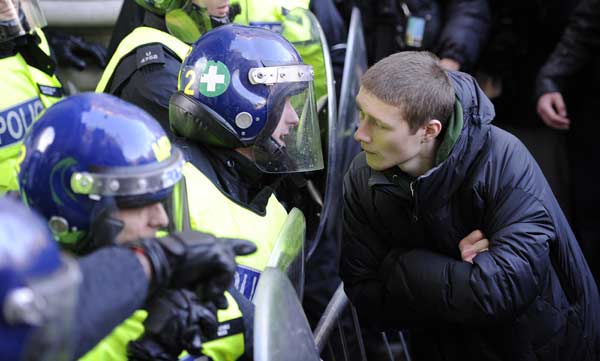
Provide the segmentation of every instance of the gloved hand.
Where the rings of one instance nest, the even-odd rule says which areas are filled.
[[[45,32],[50,46],[53,50],[59,64],[64,65],[72,66],[81,71],[85,69],[88,65],[84,57],[92,58],[102,69],[107,65],[107,49],[99,43],[88,42],[81,37],[69,34],[52,29],[46,29]]]
[[[144,323],[144,333],[138,340],[129,342],[127,349],[128,360],[177,360],[178,355],[184,350],[193,355],[200,355],[203,337],[216,335],[217,327],[216,308],[212,305],[201,305],[197,296],[193,292],[184,289],[178,290],[168,290],[164,289],[154,296],[147,308],[148,316]]]
[[[254,252],[257,248],[253,243],[237,239],[217,238],[209,234],[193,231],[175,232],[167,237],[160,238],[146,239],[128,243],[124,246],[132,248],[145,254],[151,265],[153,273],[153,280],[150,287],[151,291],[159,287],[196,289],[201,297],[200,302],[212,302],[219,308],[227,308],[227,303],[223,293],[232,284],[236,266],[234,258],[237,255],[246,255]]]

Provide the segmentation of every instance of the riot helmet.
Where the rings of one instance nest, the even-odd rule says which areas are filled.
[[[0,43],[31,33],[34,29],[43,27],[47,25],[46,20],[41,10],[37,0],[0,0]]]
[[[190,52],[184,61],[179,75],[178,92],[170,98],[169,120],[174,133],[207,145],[232,149],[245,148],[251,150],[247,156],[265,173],[286,173],[322,169],[323,163],[320,136],[314,95],[312,67],[303,63],[295,48],[282,36],[266,29],[230,24],[210,31],[194,43]]]
[[[239,4],[231,5],[229,0],[134,0],[141,6],[149,11],[165,17],[165,23],[168,30],[171,34],[186,43],[192,43],[196,40],[203,34],[215,27],[229,23],[240,12],[239,8]]]
[[[70,360],[74,349],[73,336],[74,316],[81,277],[77,263],[66,257],[61,257],[56,243],[42,220],[15,200],[3,197],[0,201],[0,355],[3,360]]]
[[[114,217],[115,212],[132,209],[145,209],[169,200],[174,186],[182,179],[183,154],[177,149],[172,147],[165,133],[156,120],[139,108],[108,94],[84,93],[69,97],[50,107],[33,126],[24,141],[24,156],[19,177],[21,196],[29,206],[37,210],[46,218],[55,237],[65,247],[79,253],[84,253],[116,240],[118,235],[128,226]]]

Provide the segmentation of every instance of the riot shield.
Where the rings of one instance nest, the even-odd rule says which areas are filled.
[[[295,8],[287,13],[282,24],[282,34],[295,46],[305,62],[313,66],[315,83],[315,90],[318,98],[317,103],[322,146],[325,156],[325,170],[306,175],[309,184],[308,189],[311,198],[315,201],[319,208],[316,212],[320,215],[316,217],[309,217],[309,232],[307,236],[308,254],[310,256],[323,237],[329,213],[329,203],[336,194],[333,187],[329,187],[329,169],[339,169],[338,164],[342,155],[338,152],[337,105],[333,70],[328,45],[324,33],[315,16],[308,10],[301,8]],[[298,31],[303,28],[303,32]]]
[[[333,83],[333,72],[329,52],[329,48],[323,32],[315,15],[307,9],[299,7],[289,10],[285,10],[283,20],[281,24],[281,35],[293,44],[305,63],[313,66],[316,98],[317,102],[324,97],[331,95],[331,98],[335,98]]]
[[[343,177],[352,160],[360,151],[360,146],[353,138],[354,132],[358,128],[359,118],[359,114],[355,99],[360,87],[360,79],[362,75],[367,69],[367,56],[360,11],[355,6],[352,11],[348,37],[347,48],[344,65],[341,89],[338,119],[339,129],[338,133],[340,145],[339,151],[343,155],[343,159],[340,170],[336,170],[339,176]]]
[[[319,355],[313,339],[313,335],[300,303],[288,278],[277,268],[267,267],[262,274],[253,301],[255,305],[254,332],[254,361],[261,361],[319,361]]]
[[[278,236],[274,247],[268,260],[267,267],[272,267],[278,269],[287,275],[295,289],[299,299],[302,299],[304,280],[304,246],[306,223],[303,213],[298,208],[293,208],[289,214]]]
[[[307,258],[311,257],[321,239],[335,239],[338,243],[341,238],[341,222],[337,221],[341,218],[342,200],[342,188],[343,178],[354,156],[360,152],[360,146],[353,138],[354,133],[358,126],[358,112],[354,98],[358,93],[360,85],[360,78],[367,68],[366,48],[360,11],[355,7],[352,12],[348,36],[344,65],[339,106],[337,117],[329,121],[329,129],[324,200],[324,207],[322,211],[319,226],[314,237],[315,241],[310,243]]]

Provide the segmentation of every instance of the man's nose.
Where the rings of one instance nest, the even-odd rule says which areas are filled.
[[[371,138],[368,132],[366,122],[361,121],[358,128],[357,129],[354,134],[354,139],[358,142],[370,143],[371,142]]]

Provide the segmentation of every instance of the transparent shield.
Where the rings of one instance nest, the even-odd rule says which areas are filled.
[[[191,229],[190,213],[188,200],[187,185],[185,177],[182,177],[181,181],[174,186],[171,194],[164,203],[165,209],[168,214],[169,224],[165,231],[169,233],[186,231]]]
[[[314,14],[307,9],[300,7],[296,7],[284,13],[284,17],[281,26],[281,35],[293,44],[305,63],[312,65],[314,72],[314,81],[315,93],[317,101],[331,93],[328,90],[328,83],[332,78],[328,76],[326,69],[327,65],[331,69],[330,60],[325,57],[329,54],[324,54],[323,49],[328,49],[326,40],[318,21]]]
[[[324,239],[336,239],[339,245],[341,237],[341,223],[336,221],[341,217],[342,201],[342,190],[343,178],[352,160],[360,151],[360,147],[353,137],[354,133],[358,126],[358,111],[355,101],[360,85],[360,78],[367,68],[366,49],[360,12],[357,8],[353,8],[348,35],[339,103],[338,113],[333,115],[336,120],[330,120],[328,139],[328,161],[326,171],[324,205],[316,235],[308,250],[308,259],[312,256],[320,241]]]
[[[35,28],[42,28],[48,24],[39,4],[38,0],[21,0],[21,5],[26,18],[28,22],[32,29]]]
[[[26,340],[24,360],[70,360],[75,346],[72,332],[75,325],[74,317],[78,298],[78,291],[81,280],[81,275],[77,263],[65,256],[62,266],[51,274],[26,280],[25,287],[15,288],[7,294],[1,311],[8,324],[16,326],[26,324],[34,327],[33,331]]]
[[[357,8],[353,8],[348,36],[337,119],[331,122],[329,137],[327,173],[326,177],[324,209],[321,215],[321,220],[314,243],[312,242],[308,251],[308,257],[311,257],[320,240],[326,238],[336,239],[339,243],[341,232],[340,222],[335,222],[341,217],[342,199],[342,190],[343,178],[354,156],[360,152],[360,147],[353,137],[354,133],[358,126],[358,111],[355,101],[360,85],[360,78],[367,68],[366,50],[360,12]]]
[[[286,15],[286,20],[283,24],[283,33],[295,46],[305,61],[313,66],[314,72],[314,80],[317,98],[317,113],[321,134],[321,144],[324,151],[325,170],[307,176],[314,186],[313,197],[321,207],[319,220],[317,227],[311,227],[311,231],[308,237],[308,257],[312,254],[321,240],[326,237],[330,237],[326,231],[329,223],[328,221],[332,208],[336,203],[332,200],[341,194],[341,186],[332,183],[331,175],[339,176],[336,172],[343,156],[338,150],[337,121],[337,101],[332,63],[326,38],[316,16],[307,9],[295,8]]]
[[[346,52],[343,73],[339,105],[337,137],[339,144],[338,150],[344,157],[339,169],[335,171],[343,175],[348,168],[354,156],[360,152],[360,146],[353,138],[354,132],[358,128],[359,118],[359,114],[355,99],[360,87],[360,79],[367,68],[367,56],[360,11],[355,7],[352,11]]]
[[[319,361],[319,356],[313,339],[313,335],[301,305],[292,285],[286,275],[277,268],[267,267],[262,273],[253,301],[255,305],[254,334],[254,361],[261,361]]]
[[[12,39],[29,33],[35,29],[48,25],[37,0],[8,0],[0,2],[0,42]]]
[[[275,245],[268,260],[267,267],[272,267],[278,269],[287,275],[295,289],[299,299],[302,299],[304,282],[304,247],[306,224],[305,218],[302,212],[298,208],[293,208],[288,215],[284,224],[276,240]]]
[[[269,113],[267,122],[270,126],[265,127],[253,146],[253,154],[256,165],[263,171],[269,173],[286,173],[312,171],[323,168],[323,161],[318,120],[316,112],[316,105],[313,91],[312,82],[302,82],[280,83],[273,85],[267,103]]]

